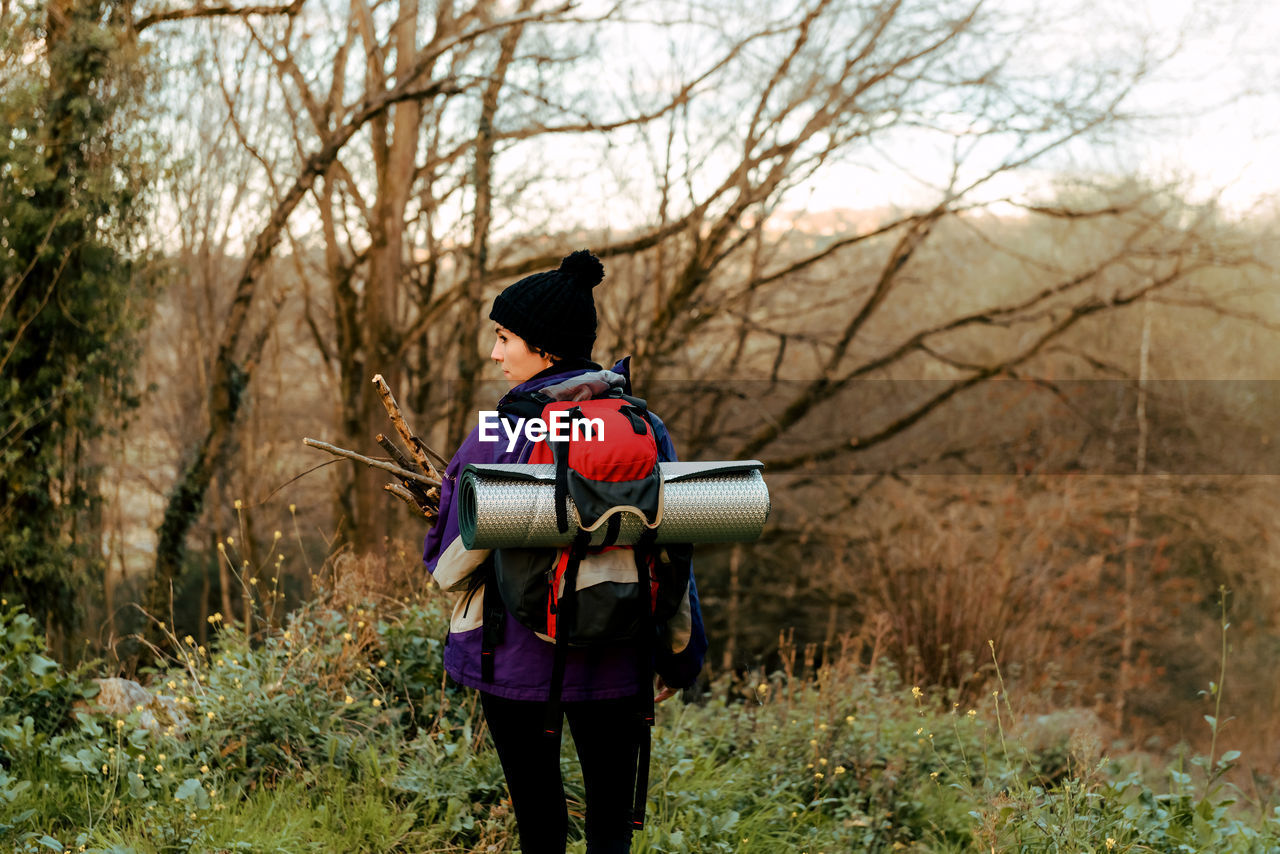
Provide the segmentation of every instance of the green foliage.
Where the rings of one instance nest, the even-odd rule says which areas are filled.
[[[76,699],[93,695],[92,686],[83,684],[78,677],[63,673],[58,663],[47,656],[43,637],[33,619],[19,607],[0,599],[0,749],[4,748],[6,732],[30,728],[32,740],[38,733],[42,738],[63,729],[69,719],[72,704]]]
[[[518,850],[499,761],[487,742],[473,695],[443,686],[436,644],[447,626],[442,599],[398,607],[312,605],[256,643],[235,627],[221,628],[209,649],[176,637],[172,667],[152,673],[151,694],[171,711],[158,727],[146,725],[154,707],[113,715],[79,713],[47,733],[35,724],[41,690],[68,697],[83,689],[42,653],[32,622],[17,610],[6,611],[3,669],[7,716],[0,732],[0,845],[15,851],[151,852],[305,850],[437,852]],[[667,854],[809,852],[1265,852],[1280,844],[1280,819],[1247,808],[1223,775],[1242,758],[1236,752],[1192,761],[1201,783],[1177,766],[1155,785],[1123,760],[1104,759],[1086,745],[1087,713],[1016,717],[1003,691],[973,710],[902,684],[891,670],[863,673],[848,661],[830,664],[813,678],[758,677],[749,684],[717,682],[705,704],[664,704],[654,736],[649,819],[632,850]],[[567,740],[562,765],[573,818],[570,852],[581,853],[581,775]]]
[[[93,443],[134,403],[129,381],[136,356],[135,334],[146,315],[148,297],[135,243],[144,212],[139,198],[146,179],[138,146],[123,129],[139,95],[140,67],[117,4],[109,0],[58,0],[17,5],[10,19],[18,24],[0,45],[0,564],[6,592],[20,594],[37,618],[69,622],[74,614],[76,575],[99,561],[93,533],[98,457]]]

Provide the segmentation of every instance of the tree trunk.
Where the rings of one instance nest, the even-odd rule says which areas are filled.
[[[394,391],[399,388],[403,373],[396,333],[396,319],[404,310],[404,218],[413,182],[421,123],[421,106],[416,100],[397,104],[389,114],[390,140],[383,122],[375,122],[372,135],[378,183],[373,236],[360,327],[364,353],[363,375],[358,378],[357,418],[347,426],[353,431],[347,438],[350,447],[359,448],[371,443],[382,411],[381,400],[370,379],[380,372]],[[362,467],[355,467],[355,510],[351,538],[359,551],[385,547],[394,516],[377,473]],[[403,79],[413,68],[417,50],[419,0],[401,0],[397,22],[392,30],[391,43],[395,53],[397,79]]]
[[[267,336],[257,336],[242,359],[236,353],[245,328],[258,283],[290,217],[319,176],[325,173],[346,144],[357,131],[398,102],[429,97],[445,88],[445,80],[414,89],[415,76],[411,74],[391,89],[365,102],[353,118],[326,138],[320,149],[308,158],[293,185],[280,200],[263,230],[259,233],[237,283],[231,308],[224,326],[211,377],[209,429],[172,490],[158,535],[155,570],[145,602],[152,613],[163,612],[169,589],[180,570],[187,535],[202,511],[207,490],[214,474],[223,467],[230,451],[243,396]]]
[[[489,238],[493,204],[492,165],[494,154],[494,120],[499,102],[499,96],[523,29],[518,25],[509,29],[503,36],[496,65],[483,94],[477,128],[472,177],[475,195],[468,275],[464,285],[465,293],[461,306],[462,320],[459,324],[457,367],[458,375],[448,427],[448,447],[458,447],[469,432],[474,409],[477,381],[483,369],[482,343],[488,336],[488,327],[475,321],[481,314],[483,291],[488,269]],[[532,5],[531,0],[522,0],[518,14],[525,14]]]
[[[1147,451],[1148,427],[1146,404],[1151,326],[1150,296],[1143,296],[1142,301],[1142,323],[1140,343],[1136,417],[1138,432],[1134,480],[1123,551],[1124,559],[1123,593],[1121,623],[1122,630],[1119,681],[1115,693],[1115,724],[1118,730],[1124,727],[1127,714],[1127,694],[1132,688],[1135,632],[1134,601],[1138,586],[1135,554],[1139,525]]]

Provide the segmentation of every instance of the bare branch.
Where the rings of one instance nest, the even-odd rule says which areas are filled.
[[[254,16],[296,15],[301,9],[305,0],[294,0],[287,5],[221,6],[200,6],[167,10],[146,15],[134,24],[135,31],[140,32],[156,24],[177,21],[203,18],[230,17],[246,18]]]
[[[303,438],[303,444],[342,457],[388,472],[400,478],[423,484],[429,487],[440,487],[440,481],[423,474],[405,469],[383,460],[368,457],[349,450],[338,447],[322,441],[310,438]]]
[[[848,451],[862,451],[881,443],[909,428],[956,395],[995,376],[1006,373],[1029,360],[1085,317],[1120,306],[1131,305],[1147,294],[1167,286],[1195,270],[1209,265],[1201,263],[1186,267],[1179,264],[1170,272],[1127,294],[1117,295],[1108,300],[1092,298],[1072,307],[1063,317],[1023,350],[1009,358],[980,369],[969,376],[953,383],[926,401],[879,430],[867,436],[853,436],[839,442],[788,457],[765,460],[766,466],[774,470],[788,470],[802,465],[828,460]]]

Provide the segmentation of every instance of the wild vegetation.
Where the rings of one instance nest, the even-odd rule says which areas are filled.
[[[216,614],[211,643],[172,637],[174,652],[148,674],[159,702],[106,714],[94,711],[95,685],[46,657],[30,617],[10,603],[0,610],[0,759],[0,837],[13,851],[141,852],[311,850],[435,852],[518,851],[500,767],[486,739],[474,697],[444,683],[439,645],[447,620],[439,593],[403,602],[377,593],[387,567],[347,559],[334,565],[314,602],[253,642]],[[985,696],[961,703],[957,693],[908,685],[886,657],[869,666],[850,645],[819,666],[784,647],[779,670],[718,678],[696,697],[664,705],[655,734],[650,818],[634,849],[643,852],[912,851],[1264,852],[1280,844],[1280,815],[1226,781],[1240,754],[1215,750],[1174,763],[1109,753],[1096,719],[1084,710],[1051,709],[1005,685],[991,644],[992,678]],[[566,744],[564,767],[573,820],[573,851],[581,851],[581,782]]]
[[[696,570],[713,645],[700,700],[664,710],[649,850],[1062,850],[1266,850],[1276,837],[1270,806],[1280,752],[1280,656],[1274,370],[1279,325],[1275,208],[1229,209],[1199,188],[1105,161],[1155,134],[1143,93],[1177,57],[1178,33],[1148,31],[1123,3],[1057,8],[950,0],[567,4],[529,0],[299,0],[280,6],[15,0],[0,5],[0,591],[5,601],[0,830],[18,846],[156,850],[398,846],[403,850],[509,849],[512,823],[471,699],[440,683],[440,605],[416,561],[424,530],[364,472],[301,447],[303,435],[370,452],[386,427],[370,377],[386,375],[418,431],[447,452],[502,388],[485,379],[487,301],[510,280],[587,245],[605,258],[598,359],[634,354],[634,379],[687,458],[755,457],[765,461],[775,512],[759,545],[699,549]],[[143,733],[148,708],[115,718],[76,716],[93,677],[132,676],[178,703],[174,732]],[[1228,25],[1222,3],[1186,19],[1183,36]],[[1231,611],[1227,679],[1221,652],[1223,588]]]

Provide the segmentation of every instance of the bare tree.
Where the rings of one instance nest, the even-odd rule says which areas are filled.
[[[393,180],[412,164],[418,130],[418,102],[462,93],[467,82],[456,69],[441,65],[450,54],[486,36],[534,19],[544,19],[558,13],[554,8],[509,18],[493,18],[487,3],[458,16],[443,9],[437,17],[437,30],[423,46],[416,43],[417,9],[413,4],[397,18],[392,38],[398,53],[391,74],[371,66],[364,89],[354,103],[344,102],[337,88],[326,102],[331,113],[312,115],[318,127],[317,144],[305,151],[291,181],[284,187],[268,218],[254,238],[235,285],[218,344],[210,381],[209,428],[172,492],[159,533],[156,570],[147,601],[150,608],[162,612],[170,583],[177,573],[187,533],[201,511],[208,485],[227,460],[246,385],[250,382],[270,332],[269,324],[243,340],[262,274],[299,204],[312,192],[317,180],[337,170],[344,147],[358,134],[366,131],[385,139],[387,122],[393,123],[392,141],[374,152],[387,154],[375,159],[375,166],[388,171],[384,185],[392,194],[378,198],[386,213],[395,214],[406,203],[403,183]],[[386,346],[380,323],[390,306],[377,295],[378,282],[373,282],[372,318],[359,333],[378,332],[378,338],[360,342],[367,347]],[[380,282],[397,275],[400,255],[398,228],[389,228],[394,246],[388,250],[375,240],[373,258],[393,268],[389,273],[379,269]],[[374,59],[382,52],[375,44],[369,43]],[[343,67],[336,78],[344,78]]]
[[[1222,227],[1214,211],[1141,184],[996,193],[1000,183],[1130,125],[1129,98],[1163,57],[1137,40],[1128,51],[1079,51],[1051,71],[1038,60],[1052,33],[1042,18],[976,2],[812,0],[787,8],[652,3],[590,16],[536,2],[374,6],[355,0],[326,10],[341,26],[319,27],[305,15],[221,14],[212,26],[272,72],[272,128],[253,129],[259,101],[227,95],[241,145],[259,158],[272,205],[233,289],[209,380],[210,426],[170,503],[155,577],[162,587],[214,473],[226,467],[242,395],[272,326],[250,323],[270,254],[286,240],[298,272],[303,315],[349,445],[368,444],[382,417],[368,379],[384,374],[437,443],[449,447],[465,434],[483,377],[483,309],[493,292],[517,276],[551,267],[569,250],[588,244],[608,262],[599,353],[634,351],[642,390],[675,425],[683,454],[758,457],[801,482],[815,471],[900,478],[931,466],[1019,469],[1026,446],[985,435],[960,413],[997,378],[1025,378],[1051,398],[1055,371],[1101,371],[1112,356],[1087,342],[1130,306],[1189,287],[1210,270],[1249,264],[1251,252]],[[790,214],[807,188],[867,164],[900,171],[912,204],[872,211],[827,236]],[[351,473],[339,501],[348,539],[371,548],[396,531],[377,482]],[[860,491],[815,505],[837,564],[855,565],[839,527]],[[652,37],[676,47],[652,69],[619,72],[617,46]],[[867,407],[863,380],[929,380]],[[849,208],[868,207],[851,183]],[[806,539],[785,546],[803,556]]]

